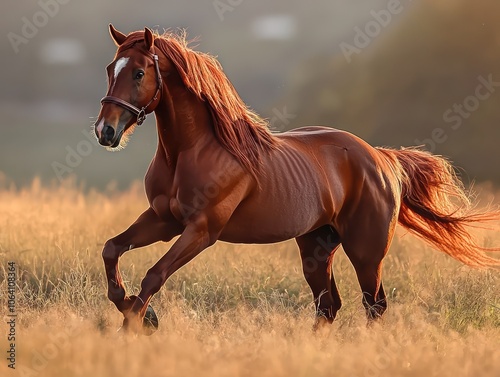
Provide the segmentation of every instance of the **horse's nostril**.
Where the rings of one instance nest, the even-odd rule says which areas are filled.
[[[106,140],[112,140],[114,136],[115,133],[114,128],[108,125],[105,125],[102,132]]]

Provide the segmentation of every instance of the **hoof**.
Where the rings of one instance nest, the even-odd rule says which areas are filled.
[[[157,316],[151,305],[148,305],[143,321],[143,330],[145,335],[149,336],[153,334],[154,332],[158,330],[159,321]]]

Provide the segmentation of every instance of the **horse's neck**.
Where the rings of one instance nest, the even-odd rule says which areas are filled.
[[[180,152],[187,150],[208,142],[214,138],[211,115],[205,103],[201,101],[192,93],[182,86],[178,85],[173,88],[164,88],[161,101],[155,111],[157,122],[157,128],[159,139],[159,147],[162,148],[169,160],[175,161]]]

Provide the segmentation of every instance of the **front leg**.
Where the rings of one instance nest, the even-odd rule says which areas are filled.
[[[131,310],[126,312],[123,328],[130,330],[135,333],[140,332],[143,325],[143,319],[148,307],[148,304],[152,297],[172,274],[199,254],[203,250],[211,245],[216,241],[217,237],[216,233],[209,234],[207,220],[198,220],[188,225],[182,233],[179,239],[174,243],[169,251],[152,267],[148,271],[141,284],[141,292],[132,304]]]
[[[118,264],[119,257],[129,250],[149,245],[159,241],[168,241],[182,232],[182,227],[172,216],[170,221],[159,218],[153,209],[149,208],[143,213],[139,217],[127,230],[106,242],[102,254],[104,262],[108,284],[108,297],[122,313],[130,309],[133,303],[132,299],[126,296],[125,290],[119,269]]]

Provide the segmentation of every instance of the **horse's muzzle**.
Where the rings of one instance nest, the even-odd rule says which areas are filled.
[[[98,141],[102,146],[114,148],[118,146],[120,143],[121,138],[123,134],[123,130],[117,132],[114,127],[101,120],[102,121],[95,125],[95,130]]]

